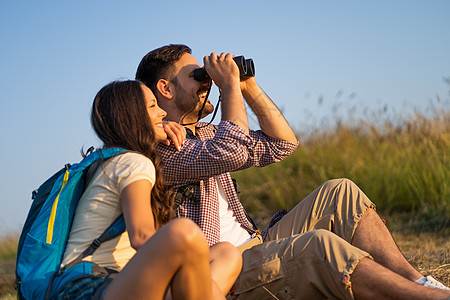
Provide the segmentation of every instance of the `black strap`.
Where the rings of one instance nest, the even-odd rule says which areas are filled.
[[[81,262],[84,258],[93,254],[100,245],[104,242],[112,239],[122,234],[125,230],[125,226],[121,226],[122,221],[124,225],[123,213],[115,219],[107,229],[97,238],[92,242],[90,246],[71,262],[63,267],[64,270],[72,266]]]
[[[211,89],[212,85],[210,85],[206,96],[202,106],[198,113],[197,121],[189,123],[185,123],[179,124],[183,126],[184,126],[196,124],[199,122],[202,117],[202,113],[208,99]],[[221,95],[221,91],[219,88],[219,99],[214,111],[213,115],[210,121],[206,124],[198,128],[202,128],[207,126],[211,124],[215,117],[217,113],[218,109],[220,103],[222,98]]]

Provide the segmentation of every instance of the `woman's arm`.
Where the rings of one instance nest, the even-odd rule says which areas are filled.
[[[141,179],[130,184],[123,189],[120,196],[122,209],[131,245],[136,251],[156,232],[154,224],[154,219],[151,206],[151,193],[152,185],[149,180]]]

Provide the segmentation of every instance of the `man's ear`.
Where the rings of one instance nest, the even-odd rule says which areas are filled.
[[[161,79],[157,82],[156,87],[157,89],[162,96],[168,99],[172,99],[174,95],[173,94],[172,88],[169,80]]]

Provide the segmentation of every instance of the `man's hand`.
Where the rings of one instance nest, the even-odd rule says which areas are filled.
[[[173,143],[175,147],[179,150],[181,149],[182,144],[183,144],[186,137],[186,131],[184,127],[179,124],[175,122],[169,121],[163,121],[164,130],[166,133],[168,138],[163,142],[167,145],[170,145],[170,143]]]
[[[213,81],[221,89],[222,103],[222,120],[226,120],[231,121],[243,129],[247,134],[249,133],[247,116],[243,97],[240,88],[240,78],[238,66],[233,59],[233,55],[229,53],[223,53],[219,55],[215,53],[210,53],[212,55],[204,57],[204,62],[205,68]]]
[[[204,62],[205,68],[211,78],[220,89],[224,89],[224,85],[232,85],[236,84],[239,80],[239,70],[236,64],[233,59],[233,55],[230,53],[223,53],[219,55],[216,53],[211,53],[211,56],[204,56]]]

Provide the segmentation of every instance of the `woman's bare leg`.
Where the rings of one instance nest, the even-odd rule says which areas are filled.
[[[105,291],[104,299],[163,299],[170,285],[174,299],[212,299],[212,283],[209,262],[209,248],[202,232],[195,223],[187,219],[176,219],[160,229],[155,235],[144,244],[126,266],[112,282]]]
[[[242,257],[238,249],[231,244],[227,242],[222,242],[215,245],[210,248],[210,260],[211,276],[213,280],[218,286],[224,296],[228,293],[235,282],[241,270],[242,266]]]
[[[210,248],[210,265],[212,281],[213,295],[213,299],[223,299],[224,297],[230,290],[237,278],[242,268],[242,257],[239,251],[231,244],[227,242],[220,242]],[[170,293],[166,296],[165,300],[171,300],[173,299]]]

